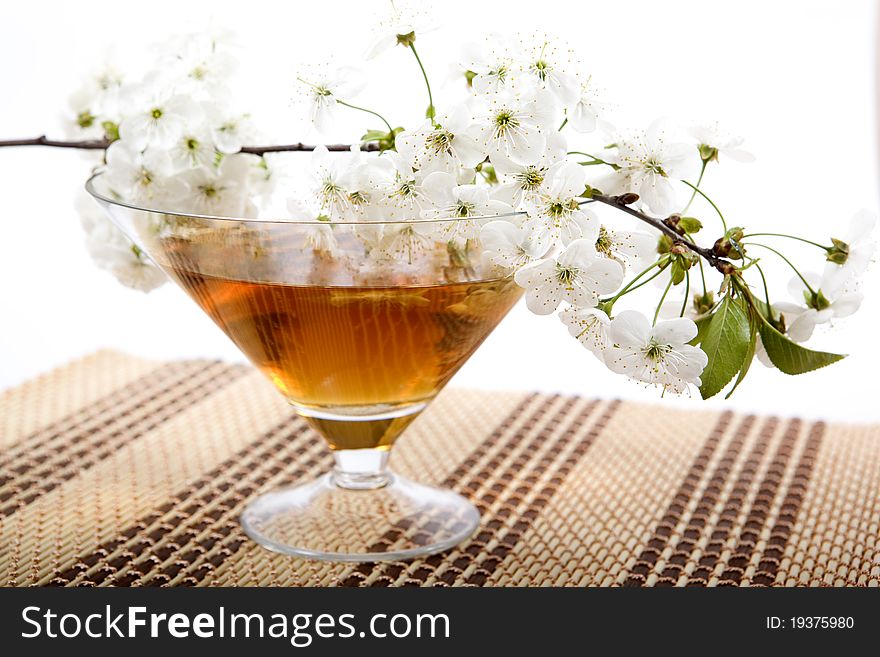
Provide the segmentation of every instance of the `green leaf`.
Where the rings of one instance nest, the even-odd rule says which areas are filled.
[[[749,318],[742,306],[728,295],[721,302],[717,310],[712,316],[700,347],[708,355],[708,362],[701,376],[700,392],[703,399],[709,398],[721,391],[733,377],[741,370],[749,348],[750,336]]]
[[[381,130],[369,130],[361,137],[361,141],[367,142],[376,141],[388,138],[389,134],[387,131]]]
[[[782,372],[791,375],[803,374],[826,366],[843,359],[845,355],[810,350],[794,342],[771,326],[768,321],[763,320],[760,329],[760,333],[763,345],[771,362]]]
[[[750,333],[747,351],[736,380],[733,386],[725,396],[725,399],[729,399],[746,376],[754,359],[757,343],[757,338],[761,321],[759,318],[754,316],[755,311],[749,312],[747,308],[749,320],[749,329]]]
[[[685,278],[686,272],[686,268],[681,265],[679,260],[677,259],[673,261],[670,272],[673,285],[677,285],[681,283]]]
[[[361,137],[361,141],[365,143],[375,143],[381,151],[393,149],[395,145],[395,139],[398,134],[403,131],[403,128],[396,128],[389,132],[375,129],[369,130]]]
[[[499,180],[495,169],[492,165],[488,164],[483,164],[480,170],[484,177],[487,183],[492,184],[498,184]]]
[[[695,322],[698,331],[696,337],[688,343],[693,346],[698,346],[704,340],[712,315],[706,315],[696,319]]]

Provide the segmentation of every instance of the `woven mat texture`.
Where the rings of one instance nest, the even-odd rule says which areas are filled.
[[[316,477],[332,464],[324,444],[253,368],[210,361],[154,362],[102,351],[0,395],[0,585],[128,586],[157,585],[246,586],[382,586],[395,585],[462,586],[843,585],[878,586],[880,575],[880,427],[843,425],[551,395],[446,390],[409,430],[395,449],[392,464],[403,476],[452,488],[471,499],[482,512],[482,525],[472,539],[448,553],[412,562],[345,565],[296,559],[268,552],[244,536],[236,520],[245,502],[263,491]]]

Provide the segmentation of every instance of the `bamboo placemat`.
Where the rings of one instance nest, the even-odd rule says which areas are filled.
[[[411,563],[339,565],[285,557],[261,549],[243,534],[236,519],[245,501],[265,490],[316,476],[330,467],[330,458],[321,441],[257,372],[245,366],[204,361],[154,362],[102,351],[0,395],[0,585],[209,585],[213,586],[564,585],[879,585],[880,574],[880,427],[843,425],[548,395],[447,390],[410,428],[395,450],[392,463],[403,476],[456,489],[478,504],[484,520],[475,537],[451,552]]]

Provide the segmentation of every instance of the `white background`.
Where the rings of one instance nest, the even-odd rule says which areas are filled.
[[[825,241],[860,207],[877,207],[874,61],[875,5],[869,0],[695,2],[642,0],[606,2],[445,0],[434,7],[446,28],[419,38],[419,50],[438,88],[459,40],[489,28],[503,32],[548,30],[569,43],[617,108],[616,122],[642,126],[659,114],[687,120],[716,119],[745,138],[758,159],[753,165],[724,164],[709,173],[705,186],[725,209],[730,224],[793,231]],[[267,123],[280,124],[279,140],[308,138],[291,102],[296,73],[332,55],[340,62],[360,60],[374,14],[385,10],[384,1],[262,2],[255,1],[45,2],[32,0],[5,6],[0,33],[0,138],[60,134],[59,117],[82,76],[97,67],[111,45],[122,60],[138,58],[153,41],[209,23],[235,29],[249,76],[240,103]],[[170,285],[148,295],[125,289],[89,262],[72,203],[91,165],[76,152],[32,148],[0,150],[0,189],[4,203],[0,223],[0,388],[16,384],[76,356],[107,346],[156,358],[204,356],[241,359],[231,344],[181,292]],[[861,421],[880,421],[876,382],[880,297],[874,269],[865,284],[866,301],[859,314],[818,337],[814,345],[853,354],[842,363],[813,374],[792,378],[756,365],[745,384],[729,402],[680,399],[663,401],[692,407],[723,404],[741,409]],[[656,401],[658,394],[610,374],[572,340],[557,318],[532,316],[520,304],[455,378],[453,385],[489,388],[524,388]],[[417,69],[404,49],[395,49],[369,69],[384,76],[363,97],[364,103],[387,109],[395,124],[414,125],[424,105]],[[363,116],[340,130],[339,141],[357,138]],[[780,296],[791,274],[774,268]],[[820,264],[813,252],[793,250],[800,261]],[[437,106],[454,97],[449,87],[437,90]]]

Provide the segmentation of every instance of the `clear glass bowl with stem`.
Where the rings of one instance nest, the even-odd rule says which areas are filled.
[[[264,494],[249,503],[240,517],[245,531],[254,540],[273,551],[310,558],[340,561],[375,561],[411,558],[447,550],[469,537],[480,523],[477,508],[458,494],[408,481],[388,469],[389,454],[400,434],[423,411],[522,295],[511,274],[494,269],[483,255],[479,227],[497,217],[474,217],[434,220],[348,222],[213,216],[142,207],[115,198],[102,187],[101,173],[88,180],[86,188],[114,222],[136,245],[199,305],[327,443],[336,466],[320,479]]]

